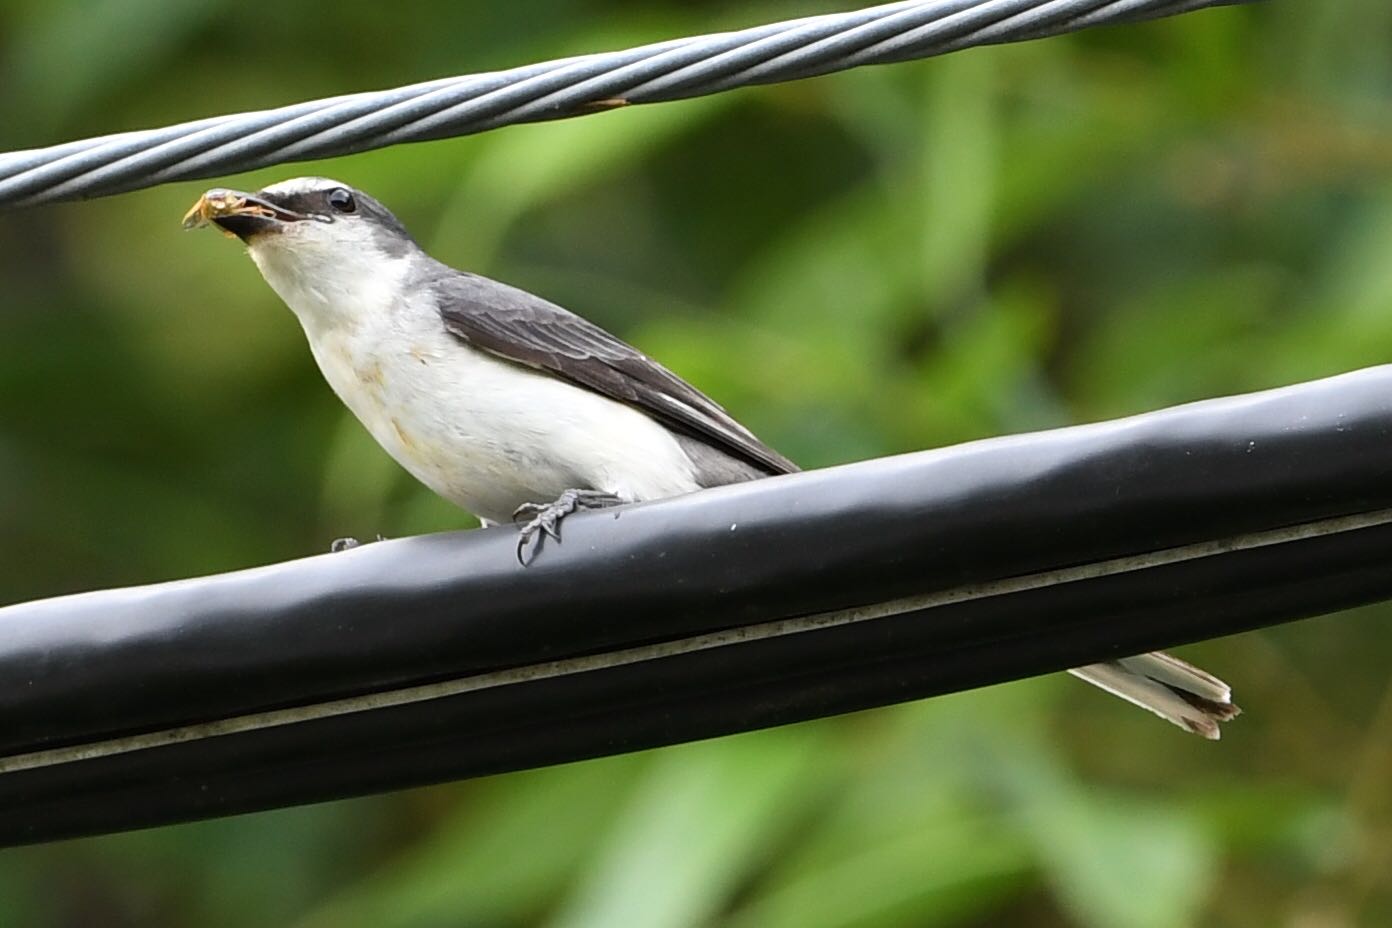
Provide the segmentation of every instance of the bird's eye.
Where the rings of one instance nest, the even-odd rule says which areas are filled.
[[[353,213],[356,208],[356,202],[352,193],[344,188],[335,188],[327,194],[327,202],[334,210],[340,213]]]

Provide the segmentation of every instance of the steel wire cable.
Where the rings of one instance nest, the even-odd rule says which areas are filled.
[[[169,182],[223,175],[290,161],[313,160],[411,142],[463,135],[515,123],[548,120],[602,111],[619,106],[680,99],[751,85],[798,79],[866,65],[924,58],[973,46],[1027,40],[1103,24],[1135,21],[1250,0],[910,0],[851,12],[817,16],[729,32],[666,41],[625,50],[567,58],[500,71],[441,79],[389,90],[346,95],[260,111],[207,118],[163,128],[122,133],[0,155],[0,208],[109,195]]]

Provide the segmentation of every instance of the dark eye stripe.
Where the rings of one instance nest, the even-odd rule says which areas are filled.
[[[268,197],[270,201],[295,212],[308,214],[325,212],[325,205],[323,194],[316,192],[308,192],[306,193],[285,194]]]
[[[359,222],[378,232],[381,246],[390,253],[401,253],[416,244],[409,232],[396,217],[379,202],[370,195],[347,188],[337,186],[286,193],[261,195],[268,201],[292,211],[303,214],[324,217],[345,215],[330,205],[328,198],[335,191],[343,189],[348,191],[352,197],[354,205],[351,215]]]

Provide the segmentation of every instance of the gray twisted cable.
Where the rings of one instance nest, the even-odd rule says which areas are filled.
[[[1132,21],[1253,0],[909,0],[852,12],[821,16],[530,65],[505,71],[442,79],[391,90],[341,96],[257,112],[214,117],[158,129],[125,133],[0,155],[0,208],[107,195],[169,182],[222,175],[289,161],[318,159],[409,142],[469,134],[512,123],[563,118],[620,106],[693,97],[741,86],[798,79],[864,65],[923,58],[972,46],[1038,38],[1102,24]]]

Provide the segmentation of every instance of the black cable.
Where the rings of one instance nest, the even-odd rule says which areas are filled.
[[[529,568],[517,565],[511,527],[406,539],[221,576],[33,602],[0,609],[0,843],[19,843],[220,815],[634,750],[934,695],[1281,622],[1392,596],[1392,366],[1278,390],[1184,406],[1126,420],[999,439],[726,487],[656,503],[570,517],[562,544],[547,543]]]

